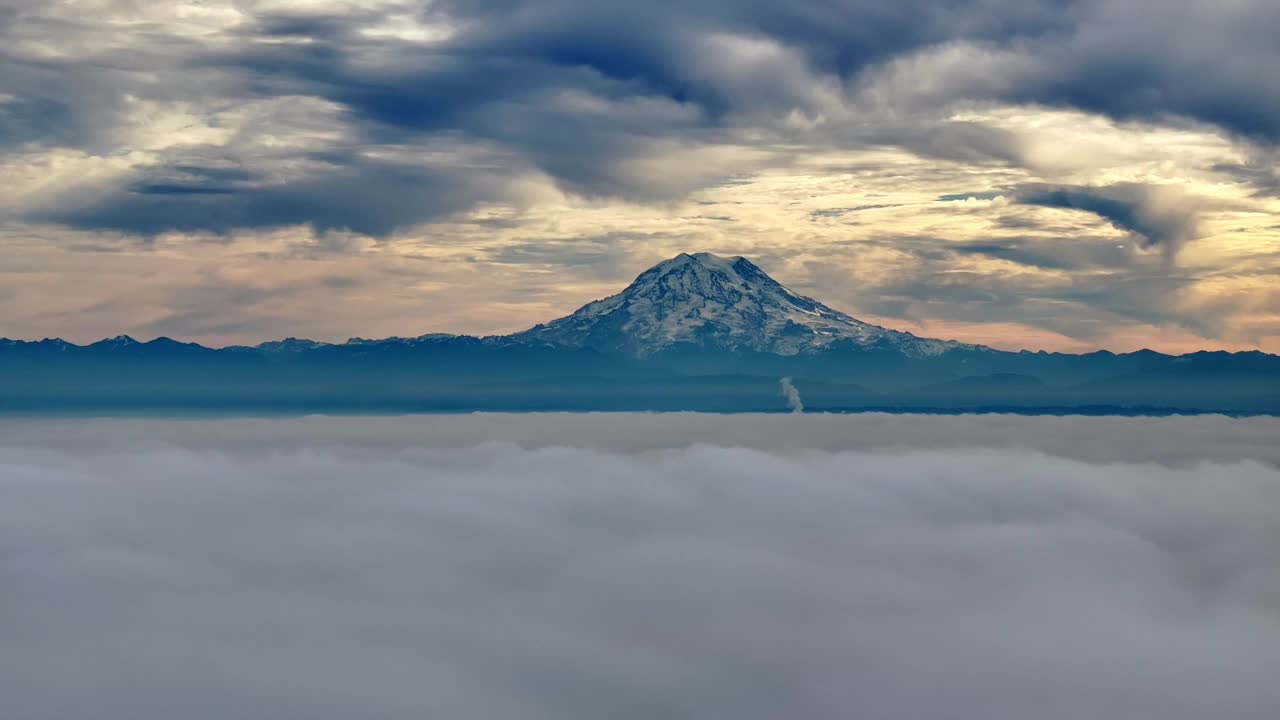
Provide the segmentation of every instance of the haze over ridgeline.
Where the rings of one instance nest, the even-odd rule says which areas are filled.
[[[124,335],[81,347],[61,340],[0,340],[0,408],[9,411],[284,411],[646,410],[769,411],[803,407],[813,410],[1008,410],[1030,412],[1155,413],[1178,412],[1280,413],[1280,357],[1259,352],[1202,352],[1173,356],[1154,352],[1074,354],[1000,351],[981,345],[929,338],[868,323],[784,287],[747,258],[683,253],[648,269],[619,293],[586,305],[570,315],[509,335],[479,337],[444,333],[330,343],[291,338],[254,345],[214,348],[162,338],[142,343]]]

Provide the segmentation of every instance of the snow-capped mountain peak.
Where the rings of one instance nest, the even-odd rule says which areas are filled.
[[[114,337],[101,340],[91,345],[100,349],[127,349],[142,344],[138,341],[129,335],[119,335]]]
[[[865,323],[784,287],[745,257],[682,253],[645,271],[620,293],[588,304],[572,314],[513,336],[515,340],[606,351],[623,351],[640,356],[652,355],[679,343],[725,350],[795,355],[824,349],[838,343],[860,346],[888,346],[912,356],[934,355],[962,345],[954,342],[927,339]]]

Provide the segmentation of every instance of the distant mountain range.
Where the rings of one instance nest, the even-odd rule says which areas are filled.
[[[162,338],[143,343],[123,335],[81,347],[55,338],[32,342],[0,339],[0,413],[166,413],[427,412],[489,410],[641,410],[782,411],[789,407],[778,383],[788,376],[809,410],[995,411],[1157,414],[1179,412],[1280,413],[1280,357],[1259,352],[1203,352],[1174,356],[1154,352],[1074,354],[1000,351],[984,346],[927,338],[866,323],[786,288],[745,258],[682,254],[648,269],[620,293],[588,304],[567,316],[512,335],[481,337],[442,334],[331,343],[292,338],[249,346],[214,348]]]

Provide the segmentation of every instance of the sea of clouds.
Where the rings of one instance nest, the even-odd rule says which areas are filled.
[[[526,415],[200,420],[0,420],[0,715],[9,720],[264,719],[881,718],[1017,720],[1267,718],[1280,707],[1280,419],[1166,418],[666,415]]]

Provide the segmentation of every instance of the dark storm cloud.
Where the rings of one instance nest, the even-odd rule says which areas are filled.
[[[1280,576],[1275,561],[1280,470],[1243,458],[1274,458],[1274,422],[1200,418],[1162,420],[870,417],[551,416],[279,421],[4,423],[0,439],[0,581],[4,588],[0,680],[7,719],[141,717],[235,720],[278,716],[412,718],[716,717],[823,720],[854,716],[1065,720],[1078,717],[1270,720],[1280,697],[1272,672],[1280,658]],[[1037,446],[1113,462],[1097,464],[1031,452]]]
[[[453,2],[442,4],[443,13],[463,18],[480,17],[474,36],[459,41],[487,53],[497,50],[524,58],[593,69],[608,77],[640,82],[671,97],[696,102],[715,114],[719,108],[738,113],[747,105],[792,107],[794,87],[758,98],[731,97],[721,77],[700,78],[690,61],[707,61],[692,51],[699,36],[718,31],[768,39],[799,52],[816,72],[853,79],[864,69],[923,48],[958,42],[1012,52],[1024,59],[991,84],[967,88],[974,93],[1087,109],[1122,118],[1184,117],[1219,126],[1240,135],[1271,140],[1280,139],[1280,83],[1258,71],[1280,60],[1273,38],[1280,33],[1280,20],[1265,0],[1237,3],[1226,8],[1200,4],[1147,2],[1105,3],[1062,0],[1017,3],[998,0],[951,3],[920,0],[889,4],[871,1],[775,3],[758,2],[600,3]]]
[[[444,0],[418,10],[423,18],[449,26],[451,35],[429,44],[365,33],[405,7],[310,14],[246,13],[245,21],[208,38],[167,34],[162,24],[112,22],[133,12],[127,2],[72,21],[37,3],[11,4],[0,36],[8,45],[0,91],[0,146],[111,147],[111,131],[129,120],[126,99],[230,104],[290,96],[323,100],[341,109],[341,137],[329,140],[350,158],[348,166],[330,168],[304,182],[258,183],[232,189],[216,181],[178,184],[133,179],[99,194],[95,206],[40,217],[82,226],[145,232],[266,226],[304,221],[380,235],[503,196],[514,175],[539,172],[570,194],[665,201],[724,178],[714,167],[689,176],[635,170],[675,142],[686,148],[740,144],[745,135],[756,148],[897,146],[928,156],[969,163],[1025,164],[1022,142],[1010,132],[974,122],[945,121],[953,103],[990,100],[1078,108],[1121,118],[1208,124],[1265,146],[1280,140],[1280,78],[1264,71],[1280,62],[1280,20],[1265,0],[1219,6],[1201,3],[977,0],[966,2],[857,0],[628,2]],[[503,173],[426,166],[402,179],[379,163],[361,162],[351,148],[411,145],[444,139],[499,150]],[[1100,207],[1111,220],[1164,245],[1178,230],[1125,210],[1116,198],[1059,198]],[[75,49],[82,39],[109,40],[108,47],[53,60],[22,49],[24,39]],[[972,52],[939,65],[914,61],[956,46]],[[360,199],[388,201],[366,210],[334,190],[355,185]],[[885,69],[904,74],[898,91],[885,93],[878,84]],[[150,170],[161,174],[184,161],[163,154]],[[806,132],[790,126],[796,116],[826,119]]]
[[[68,104],[50,98],[23,97],[0,104],[0,146],[13,145],[37,141],[45,141],[60,144],[71,144],[81,132],[76,126]]]
[[[99,144],[103,136],[120,123],[121,99],[119,77],[104,68],[88,67],[67,61],[37,60],[22,57],[0,46],[0,107],[0,152],[9,152],[25,145],[80,148]],[[0,41],[8,34],[0,29]]]
[[[1199,209],[1193,199],[1185,198],[1176,203],[1160,197],[1160,189],[1140,184],[1119,184],[1108,186],[1089,187],[1083,186],[1024,186],[1013,193],[1014,202],[1037,206],[1078,210],[1094,214],[1108,221],[1117,228],[1130,233],[1144,246],[1155,247],[1174,253],[1185,243],[1196,238],[1199,233]]]
[[[1273,144],[1280,140],[1280,78],[1260,70],[1280,62],[1280,47],[1271,40],[1280,34],[1280,14],[1270,0],[1246,0],[1225,5],[1141,0],[1131,2],[1074,4],[1085,10],[1081,21],[1069,34],[1037,55],[1035,75],[1013,95],[1126,119],[1161,120],[1174,115],[1213,125],[1235,134]]]
[[[1017,204],[1081,211],[1095,215],[1107,221],[1115,227],[1130,234],[1142,247],[1160,249],[1171,257],[1186,243],[1197,238],[1200,234],[1199,215],[1210,203],[1202,199],[1180,195],[1176,189],[1133,183],[1122,183],[1108,186],[1078,186],[1029,184],[1002,191],[946,194],[938,197],[939,201],[987,200],[1004,196]],[[1006,227],[1037,228],[1042,226],[1027,218],[1012,218],[1005,216],[998,221]]]
[[[140,180],[105,198],[96,198],[88,205],[77,206],[71,202],[33,217],[83,228],[99,228],[151,235],[173,230],[227,232],[240,228],[307,224],[319,230],[350,230],[372,236],[386,236],[401,228],[438,218],[470,207],[479,198],[493,198],[501,195],[493,178],[477,172],[455,172],[427,165],[375,160],[351,156],[325,156],[325,168],[286,181],[254,180],[247,172],[198,170],[182,182]],[[226,184],[226,179],[245,178],[242,183]]]
[[[868,3],[833,9],[817,3],[791,9],[771,3],[664,3],[640,5],[614,2],[482,3],[461,2],[433,4],[431,14],[452,19],[464,28],[448,41],[426,48],[404,45],[378,63],[360,62],[369,41],[356,35],[359,25],[336,18],[313,22],[322,28],[304,45],[259,46],[205,58],[200,62],[246,69],[261,87],[316,95],[341,103],[363,120],[360,131],[378,139],[427,132],[455,131],[518,148],[565,189],[578,194],[651,198],[665,191],[623,177],[618,166],[647,157],[652,139],[676,137],[696,143],[727,141],[729,130],[752,129],[787,138],[782,122],[792,111],[817,114],[823,111],[813,87],[828,77],[843,83],[870,66],[900,53],[949,39],[1045,29],[1032,13],[1013,12],[1003,21],[977,18],[927,2],[904,3],[889,9]],[[960,161],[1015,160],[1022,154],[1017,140],[1007,131],[963,122],[908,124],[900,121],[880,127],[832,130],[824,142],[838,144],[900,144],[926,155]],[[566,92],[618,104],[589,110],[561,103]],[[268,19],[265,26],[294,25],[290,20]]]
[[[948,245],[947,252],[959,255],[977,255],[1005,260],[1022,265],[1049,270],[1065,270],[1072,271],[1123,268],[1133,265],[1132,248],[1123,245],[1119,246],[1110,238],[1073,237],[1066,239],[1059,237],[1025,237],[993,240],[977,243],[956,243]]]

